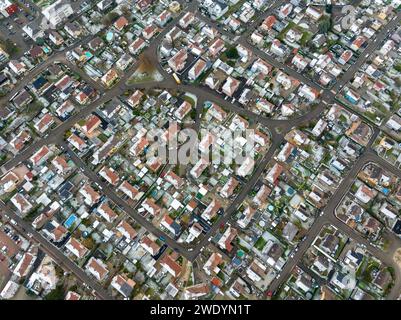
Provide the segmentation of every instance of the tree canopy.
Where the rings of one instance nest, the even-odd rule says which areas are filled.
[[[235,47],[233,47],[229,48],[226,52],[226,54],[227,58],[232,59],[238,59],[240,57],[238,51]]]

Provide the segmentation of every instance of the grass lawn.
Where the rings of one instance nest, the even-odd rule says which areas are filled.
[[[256,248],[260,251],[263,250],[263,249],[267,242],[266,241],[263,237],[259,237],[259,238],[256,242],[254,246]]]
[[[98,134],[98,138],[104,143],[108,141],[108,137],[103,133],[102,132],[99,136]]]
[[[138,83],[144,83],[148,82],[161,81],[163,78],[159,72],[155,71],[151,73],[143,73],[137,72],[133,74],[133,76],[128,79],[127,82],[128,85],[132,85]]]
[[[296,25],[295,23],[291,22],[287,23],[289,24],[275,37],[278,39],[282,42],[284,41],[284,38],[286,34],[290,29],[295,27]]]
[[[195,105],[195,100],[191,97],[187,95],[184,95],[183,98],[183,100],[191,104],[193,108]]]
[[[372,277],[372,271],[376,269],[379,269],[380,265],[376,262],[371,260],[368,265],[363,274],[363,280],[368,283],[369,283],[373,280]]]

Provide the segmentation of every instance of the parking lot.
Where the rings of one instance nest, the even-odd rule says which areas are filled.
[[[18,52],[11,58],[18,58],[35,43],[22,31],[22,27],[30,22],[34,21],[35,17],[34,15],[36,11],[35,9],[31,10],[29,8],[23,7],[20,11],[7,18],[3,17],[0,21],[0,32],[2,40],[5,41],[9,40],[13,42],[16,47],[18,48]]]

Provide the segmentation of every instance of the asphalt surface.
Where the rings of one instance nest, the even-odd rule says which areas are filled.
[[[348,193],[358,174],[368,163],[373,162],[377,164],[401,178],[401,172],[393,167],[388,163],[378,156],[372,151],[371,146],[377,136],[377,130],[371,139],[366,151],[356,162],[343,180],[334,194],[331,198],[323,211],[322,215],[318,217],[306,235],[306,237],[298,246],[298,251],[294,253],[294,257],[289,259],[280,273],[280,278],[276,278],[270,286],[269,290],[275,293],[288,277],[295,266],[300,263],[304,254],[312,244],[314,240],[325,225],[332,225],[354,240],[362,244],[375,256],[389,266],[394,266],[393,255],[396,249],[401,247],[401,239],[390,233],[386,235],[391,238],[392,244],[390,248],[385,252],[371,245],[370,242],[359,233],[346,225],[335,216],[335,210],[340,203],[344,196]],[[401,270],[395,265],[396,280],[395,284],[390,293],[387,299],[396,299],[400,295],[401,289]]]
[[[164,80],[160,82],[151,82],[143,84],[127,85],[126,82],[138,66],[138,62],[129,69],[116,87],[106,90],[98,83],[89,78],[83,71],[66,60],[65,54],[71,47],[56,53],[47,60],[39,65],[23,79],[11,93],[0,100],[0,105],[5,105],[11,97],[50,65],[58,61],[65,64],[86,81],[99,91],[100,98],[82,109],[60,125],[44,138],[36,141],[2,167],[3,172],[8,171],[20,163],[25,161],[43,145],[55,144],[63,146],[76,164],[84,170],[84,174],[102,187],[102,192],[125,211],[140,224],[157,236],[164,236],[167,244],[188,259],[194,261],[203,247],[208,244],[208,238],[214,235],[222,223],[229,223],[232,215],[257,182],[274,154],[284,140],[284,135],[293,127],[307,124],[311,121],[316,119],[324,112],[326,105],[334,102],[335,93],[350,80],[370,55],[379,47],[390,31],[400,23],[401,13],[392,21],[381,30],[374,40],[370,42],[355,64],[343,75],[333,89],[323,89],[312,81],[258,49],[249,45],[248,40],[252,28],[236,39],[236,43],[240,43],[251,50],[269,63],[306,84],[321,91],[321,98],[324,102],[314,109],[302,116],[288,120],[276,120],[255,114],[238,104],[227,101],[219,94],[203,86],[188,84],[179,85],[180,90],[195,94],[198,98],[197,114],[199,114],[204,101],[209,100],[213,101],[232,112],[248,117],[251,121],[265,125],[270,129],[272,141],[270,149],[257,165],[254,172],[239,194],[233,201],[219,221],[214,224],[206,236],[198,243],[192,247],[179,244],[157,228],[139,214],[116,194],[112,188],[100,179],[98,175],[87,167],[85,163],[64,143],[64,133],[78,121],[92,113],[97,107],[113,98],[122,94],[128,89],[177,89],[177,85],[171,76],[160,66],[158,58],[158,47],[166,34],[186,12],[190,11],[196,13],[198,17],[215,27],[227,38],[233,38],[232,34],[221,29],[218,24],[205,17],[198,15],[197,2],[191,1],[181,14],[168,24],[145,51],[145,55],[156,65]],[[384,252],[370,245],[368,241],[353,230],[348,227],[334,216],[334,210],[353,182],[357,174],[366,163],[373,161],[401,177],[401,172],[377,156],[370,148],[373,141],[372,138],[365,152],[356,162],[329,201],[322,216],[318,217],[293,258],[289,259],[279,276],[271,285],[269,290],[276,291],[286,279],[294,266],[300,262],[303,255],[319,232],[325,224],[332,224],[352,238],[365,245],[376,256],[389,265],[395,266],[391,255],[401,244],[400,239],[395,237],[388,252]],[[37,232],[1,202],[0,208],[7,211],[12,218],[22,227],[33,235],[33,237],[46,251],[66,268],[71,271],[84,283],[91,287],[100,299],[107,299],[111,298],[104,289]],[[396,283],[391,292],[389,298],[397,298],[401,290],[401,276],[399,268],[395,267],[396,273]],[[267,16],[284,1],[278,1],[267,11],[259,15],[251,25],[255,28]],[[92,35],[74,44],[74,47],[88,41],[96,35]],[[196,124],[199,129],[199,119]]]
[[[78,280],[92,289],[94,294],[100,299],[105,300],[111,300],[113,299],[101,285],[87,274],[78,266],[61,252],[57,247],[52,244],[31,226],[31,224],[22,219],[14,210],[13,206],[4,204],[4,202],[0,201],[0,208],[3,215],[5,214],[15,221],[19,227],[26,232],[25,237],[28,233],[32,235],[31,239],[40,244],[43,250],[58,264],[63,268],[71,272],[76,276]]]

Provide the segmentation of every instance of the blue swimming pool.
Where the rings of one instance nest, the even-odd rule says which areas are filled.
[[[106,40],[110,42],[111,41],[113,40],[114,36],[113,32],[108,32],[106,36]]]
[[[287,192],[288,195],[291,196],[295,193],[295,191],[292,187],[288,187],[286,192]]]
[[[71,214],[64,223],[64,225],[66,228],[70,228],[74,224],[77,219],[77,216],[73,214]]]

